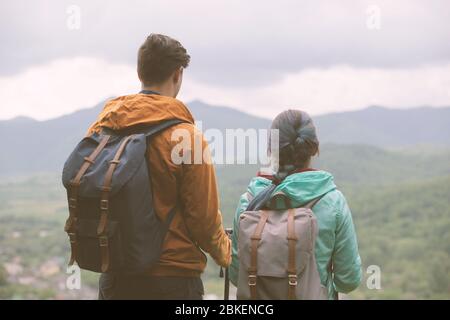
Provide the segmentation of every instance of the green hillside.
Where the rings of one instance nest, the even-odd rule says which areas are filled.
[[[381,290],[368,290],[365,284],[368,275],[364,272],[365,278],[360,288],[351,294],[349,298],[397,299],[426,298],[450,298],[449,281],[450,269],[450,184],[449,155],[448,151],[419,152],[420,156],[412,158],[413,151],[387,151],[373,147],[324,145],[317,166],[336,173],[336,183],[347,197],[354,216],[364,268],[377,264],[381,269]],[[61,186],[59,172],[2,180],[0,184],[0,298],[95,298],[97,274],[84,272],[82,278],[82,291],[69,291],[63,287],[67,278],[65,266],[69,253],[68,242],[63,231],[63,223],[67,215],[67,209],[64,190]],[[239,195],[244,192],[249,179],[254,176],[258,167],[237,165],[216,168],[221,196],[221,206],[226,226],[230,226]],[[223,286],[222,279],[218,278],[218,268],[211,260],[204,276],[206,292],[220,296]]]
[[[399,183],[399,182],[425,179],[431,176],[438,176],[450,173],[450,149],[432,149],[413,147],[405,148],[401,151],[391,150],[387,150],[377,147],[365,145],[346,145],[326,144],[320,149],[320,154],[314,161],[314,166],[332,172],[338,185],[358,185],[367,186],[384,185],[393,182]]]
[[[382,190],[393,184],[419,182],[434,177],[450,175],[450,149],[428,150],[418,150],[410,148],[401,151],[385,150],[377,147],[362,145],[345,145],[327,144],[321,146],[320,155],[313,160],[313,167],[328,171],[333,173],[337,187],[344,191],[359,190],[363,187],[365,189]],[[239,196],[246,191],[249,180],[256,175],[259,168],[257,165],[225,165],[217,167],[218,182],[222,196],[222,208],[225,213],[234,212]],[[227,225],[232,225],[227,215],[225,221]]]
[[[364,283],[357,292],[351,294],[354,298],[397,299],[450,299],[450,175],[443,177],[436,177],[419,182],[396,184],[382,189],[374,188],[362,189],[346,192],[351,206],[357,231],[362,261],[364,266],[377,265],[381,268],[381,284],[382,290],[368,290]]]

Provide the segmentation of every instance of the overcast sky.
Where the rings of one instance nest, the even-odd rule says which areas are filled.
[[[199,99],[211,104],[226,105],[270,118],[287,107],[301,108],[315,114],[364,108],[374,104],[401,108],[427,105],[450,106],[450,1],[316,1],[252,1],[216,0],[106,1],[16,0],[0,2],[0,98],[0,120],[22,115],[44,120],[79,109],[92,106],[107,97],[137,92],[139,87],[135,69],[136,51],[149,33],[163,33],[178,39],[187,49],[192,58],[190,67],[186,70],[184,85],[179,98],[186,102]]]

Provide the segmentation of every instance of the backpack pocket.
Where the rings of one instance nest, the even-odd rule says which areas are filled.
[[[77,222],[77,256],[76,260],[80,268],[96,272],[100,272],[119,271],[123,266],[123,258],[121,238],[119,223],[113,220],[109,220],[106,229],[105,235],[101,237],[97,235],[97,228],[100,220],[88,219],[79,219]],[[104,269],[106,265],[106,270],[102,270],[102,264]]]

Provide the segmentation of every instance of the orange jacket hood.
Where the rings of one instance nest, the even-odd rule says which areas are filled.
[[[92,126],[88,129],[88,134],[99,131],[101,127],[106,127],[115,130],[123,129],[131,126],[147,124],[148,125],[154,125],[164,120],[179,119],[189,123],[194,124],[194,120],[192,115],[185,105],[180,101],[170,97],[154,94],[135,94],[118,97],[107,102],[104,108]]]

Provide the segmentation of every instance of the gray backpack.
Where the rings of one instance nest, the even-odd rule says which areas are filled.
[[[153,206],[152,189],[159,187],[150,185],[150,172],[146,158],[147,144],[152,137],[165,129],[182,121],[173,119],[151,127],[134,127],[119,131],[108,130],[104,128],[102,134],[95,133],[83,139],[75,148],[65,163],[62,176],[63,184],[67,190],[69,213],[65,228],[69,236],[71,248],[70,264],[77,262],[80,268],[96,272],[117,272],[129,274],[137,274],[145,272],[159,260],[162,244],[175,211],[175,207],[165,221],[161,221],[156,214]]]
[[[237,295],[237,299],[284,299],[313,300],[327,299],[327,290],[321,283],[315,259],[315,242],[318,232],[317,220],[311,208],[320,200],[321,197],[310,202],[303,207],[284,210],[268,210],[246,211],[240,215],[238,241],[239,270]],[[271,200],[275,200],[280,196],[287,202],[288,198],[283,194],[275,194]]]

